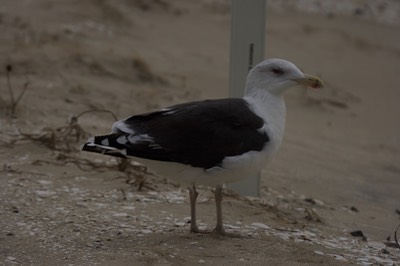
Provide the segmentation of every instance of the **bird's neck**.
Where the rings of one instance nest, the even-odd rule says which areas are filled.
[[[278,146],[282,140],[284,131],[286,114],[286,109],[284,99],[282,94],[278,94],[272,93],[264,89],[254,88],[247,90],[244,98],[250,103],[254,109],[253,111],[265,121],[268,128],[276,139]]]

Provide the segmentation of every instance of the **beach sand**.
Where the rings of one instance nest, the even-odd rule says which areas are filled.
[[[230,24],[229,5],[222,1],[75,1],[58,2],[49,0],[23,1],[3,0],[0,12],[0,51],[1,55],[0,102],[0,265],[251,265],[398,265],[400,250],[395,247],[393,235],[400,221],[400,88],[400,25],[363,18],[361,11],[343,15],[332,12],[309,12],[286,8],[267,8],[266,57],[284,58],[293,62],[304,72],[320,76],[327,86],[322,90],[293,89],[286,97],[287,121],[284,142],[278,154],[262,171],[262,189],[260,198],[241,198],[228,192],[223,202],[224,220],[228,229],[243,234],[243,238],[218,237],[212,234],[189,234],[189,207],[187,191],[165,179],[143,173],[142,168],[130,166],[130,174],[116,170],[116,159],[77,151],[87,135],[73,135],[75,129],[83,129],[88,135],[108,133],[114,119],[108,112],[91,112],[78,117],[77,124],[70,124],[71,119],[88,110],[109,110],[119,118],[187,101],[228,96],[229,42]],[[198,217],[201,226],[211,230],[215,222],[215,208],[211,189],[204,186],[201,190]],[[28,82],[27,90],[12,112],[7,75],[7,66],[15,100]],[[361,231],[365,237],[351,236],[353,231]]]

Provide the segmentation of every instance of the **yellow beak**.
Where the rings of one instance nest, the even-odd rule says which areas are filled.
[[[324,86],[324,85],[323,81],[319,78],[318,77],[306,74],[304,74],[304,78],[295,79],[293,80],[302,85],[309,86],[313,88],[323,88]]]

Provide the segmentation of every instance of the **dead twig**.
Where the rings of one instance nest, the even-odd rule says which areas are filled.
[[[82,116],[88,113],[95,112],[105,112],[111,114],[115,121],[119,120],[118,119],[114,113],[112,111],[104,109],[92,109],[84,111],[83,112],[72,118],[76,118],[76,120]]]
[[[50,164],[60,166],[64,166],[68,164],[73,164],[83,171],[95,171],[99,172],[118,171],[123,172],[123,176],[116,177],[126,179],[127,184],[135,186],[140,192],[144,188],[151,190],[156,190],[149,185],[146,181],[146,177],[153,175],[149,172],[148,172],[146,167],[133,162],[126,159],[125,164],[125,168],[121,171],[120,161],[115,164],[110,164],[103,162],[97,162],[84,158],[82,158],[64,153],[59,153],[55,161],[43,160],[36,160],[31,163],[34,165],[46,165]]]
[[[269,211],[273,213],[278,218],[289,224],[299,224],[299,222],[295,217],[291,217],[291,215],[279,209],[278,207],[261,200],[258,198],[257,198],[248,197],[244,198],[244,201],[248,203],[252,206],[255,206],[260,207]]]
[[[306,213],[305,219],[309,221],[313,221],[321,223],[325,223],[323,219],[316,213],[314,209],[310,208],[312,209],[307,208],[305,209]]]
[[[46,127],[42,129],[40,133],[24,133],[19,129],[20,135],[27,139],[39,142],[51,149],[64,152],[69,152],[76,151],[79,149],[75,145],[90,135],[80,126],[78,119],[82,116],[89,113],[96,112],[105,112],[111,114],[114,119],[118,120],[114,113],[112,111],[101,109],[90,109],[92,110],[87,110],[75,116],[71,117],[70,121],[65,125],[60,127],[54,128]]]
[[[73,116],[67,124],[63,126],[55,128],[46,127],[41,130],[41,132],[33,134],[23,132],[19,130],[20,136],[23,137],[18,140],[26,139],[38,142],[53,150],[62,152],[57,156],[55,161],[39,160],[34,161],[32,164],[36,165],[51,164],[59,166],[64,166],[68,164],[73,164],[83,171],[94,171],[103,172],[113,170],[123,172],[127,184],[136,186],[139,191],[145,188],[152,190],[156,190],[147,184],[147,177],[152,174],[148,172],[146,167],[132,162],[128,159],[123,159],[117,158],[117,164],[108,164],[104,162],[95,162],[88,159],[82,158],[66,154],[78,150],[76,144],[89,135],[79,124],[79,118],[89,113],[96,112],[105,112],[111,114],[115,120],[118,120],[114,113],[108,110],[100,109],[93,109],[84,111],[75,116]]]
[[[12,72],[12,68],[13,69],[11,64],[7,64],[6,67],[6,72],[7,84],[10,97],[10,104],[9,108],[10,114],[12,118],[15,118],[15,114],[18,103],[20,102],[28,88],[30,83],[29,78],[27,75],[27,80],[24,84],[22,90],[18,95],[19,96],[15,97],[11,81],[10,73]]]
[[[43,128],[41,132],[35,134],[25,133],[18,129],[20,134],[25,138],[30,140],[39,142],[51,149],[59,151],[69,152],[73,151],[77,149],[74,145],[84,138],[88,136],[88,133],[83,130],[77,122],[77,120],[73,117],[69,124],[54,129],[47,127]]]

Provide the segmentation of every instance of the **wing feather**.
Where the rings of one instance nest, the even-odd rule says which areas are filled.
[[[219,165],[226,156],[235,156],[251,151],[260,151],[269,140],[268,135],[260,129],[265,125],[263,120],[250,110],[247,102],[240,98],[234,99],[207,100],[177,105],[154,112],[133,116],[115,123],[113,129],[114,134],[110,135],[109,144],[119,149],[123,147],[128,155],[150,159],[177,162],[207,169]],[[116,140],[122,136],[126,136],[127,141],[123,144]]]

